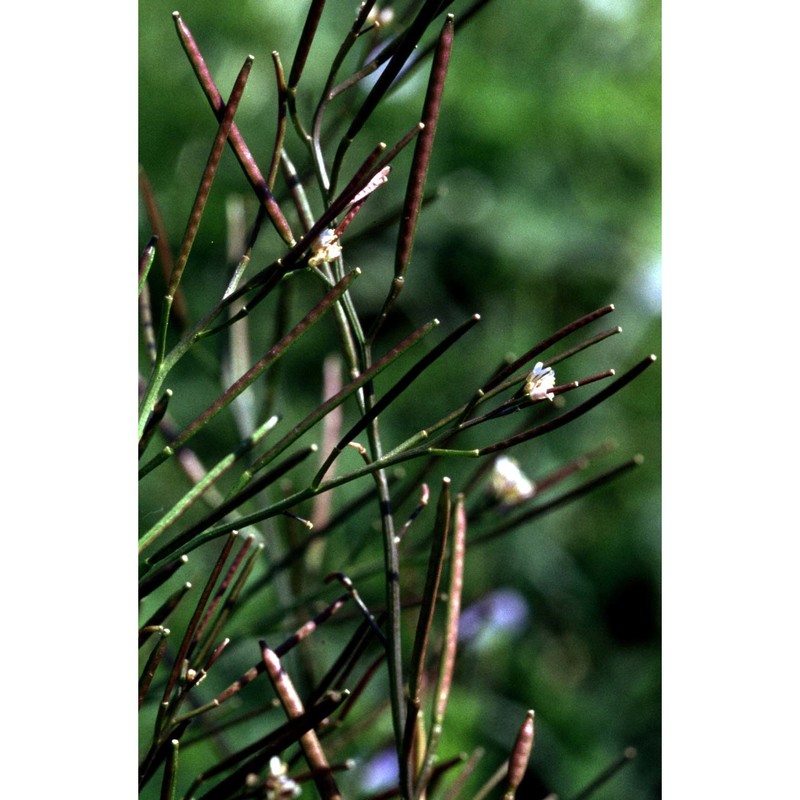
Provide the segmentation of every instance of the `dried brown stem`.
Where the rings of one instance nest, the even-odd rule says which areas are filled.
[[[172,692],[177,682],[187,656],[194,639],[194,635],[214,586],[221,572],[238,534],[234,532],[229,535],[211,572],[188,625],[176,657],[172,671],[166,684],[162,699],[162,704],[170,703]]]
[[[454,514],[454,529],[446,621],[445,626],[444,644],[437,681],[432,724],[426,748],[422,771],[415,792],[415,797],[420,798],[424,792],[432,774],[434,759],[443,728],[444,719],[454,675],[464,576],[467,523],[463,494],[458,494]]]
[[[203,618],[196,630],[193,647],[199,647],[200,642],[204,635],[225,594],[233,581],[243,562],[247,553],[255,538],[255,534],[249,534],[229,566],[206,610]],[[198,659],[202,660],[203,656],[198,653]]]
[[[325,609],[303,625],[291,636],[275,649],[275,653],[280,657],[284,655],[312,633],[325,621],[336,613],[349,599],[349,595],[342,595]],[[265,666],[262,660],[248,671],[239,679],[232,684],[216,698],[220,704],[229,698],[265,671]]]
[[[503,800],[514,800],[516,791],[523,780],[533,746],[535,730],[534,725],[534,710],[528,710],[525,719],[520,728],[509,760],[507,786]]]
[[[373,341],[378,331],[388,315],[404,283],[404,278],[410,261],[419,213],[422,203],[428,168],[438,121],[440,107],[453,39],[453,16],[448,14],[438,40],[422,112],[422,129],[417,139],[409,175],[398,234],[394,269],[395,279],[383,307],[367,337],[369,341]]]
[[[174,261],[167,230],[151,184],[143,168],[139,167],[139,187],[150,226],[157,237],[157,252],[162,268],[164,283],[167,283],[174,267]],[[181,331],[187,330],[189,326],[188,313],[185,296],[180,286],[173,298],[172,312]]]
[[[138,591],[138,598],[140,601],[146,597],[166,582],[181,567],[188,562],[188,556],[183,555],[172,562],[167,563],[149,575],[140,583]]]
[[[187,581],[183,586],[169,596],[139,629],[139,647],[141,647],[149,637],[150,633],[155,629],[163,626],[169,616],[175,609],[180,601],[191,588],[192,584]]]
[[[198,786],[242,762],[245,762],[211,790],[203,796],[202,800],[211,800],[227,798],[233,793],[241,789],[247,775],[259,771],[270,757],[280,754],[297,741],[299,737],[317,726],[340,706],[348,696],[347,692],[341,693],[329,693],[302,715],[291,719],[268,734],[247,746],[225,757],[212,767],[200,774],[194,782],[187,796],[193,796]]]
[[[289,225],[273,196],[241,134],[235,124],[230,129],[229,142],[239,162],[258,198],[265,208],[276,230],[289,247],[294,245],[295,241]],[[222,118],[226,108],[194,38],[178,12],[174,12],[173,17],[179,38],[212,109],[218,120]]]
[[[487,455],[505,450],[529,440],[550,432],[583,415],[628,384],[637,377],[657,359],[652,355],[644,359],[610,385],[579,405],[555,418],[527,431],[494,444],[480,449],[480,456]]]
[[[299,742],[313,776],[317,789],[324,800],[341,800],[341,795],[318,737],[313,728],[300,736]],[[305,710],[288,674],[284,669],[277,654],[267,646],[265,642],[261,641],[262,656],[268,675],[288,717],[293,720],[304,715]]]
[[[500,369],[487,383],[482,390],[484,394],[501,383],[520,368],[554,344],[572,333],[589,324],[595,320],[615,310],[614,304],[609,304],[594,311],[568,324],[537,344],[524,354],[509,364]]]
[[[141,707],[147,694],[156,670],[164,655],[167,646],[169,633],[169,629],[162,629],[159,635],[159,640],[149,655],[141,676],[139,682],[139,695],[138,706]]]
[[[187,223],[179,253],[169,278],[167,290],[168,296],[174,298],[190,253],[225,144],[232,129],[234,116],[241,98],[254,60],[252,56],[248,56],[236,79],[228,101],[219,118],[219,125]]]

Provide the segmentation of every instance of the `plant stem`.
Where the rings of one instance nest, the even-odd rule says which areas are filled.
[[[261,202],[265,208],[276,230],[288,246],[294,246],[295,240],[288,223],[271,192],[236,125],[232,125],[230,133],[229,142],[244,172]],[[219,120],[224,113],[225,106],[199,49],[191,33],[177,10],[173,16],[179,38],[212,109]]]
[[[268,351],[266,355],[241,377],[172,441],[169,445],[140,470],[141,478],[174,453],[176,449],[183,445],[201,428],[258,378],[270,365],[282,357],[291,345],[306,333],[323,315],[347,288],[354,278],[361,272],[356,269],[347,275],[333,287],[311,311],[282,339]]]

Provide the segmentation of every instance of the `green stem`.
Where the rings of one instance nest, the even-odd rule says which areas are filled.
[[[277,115],[276,136],[267,181],[267,185],[270,191],[274,191],[274,184],[276,179],[284,144],[286,129],[286,119],[288,90],[286,84],[284,72],[278,51],[272,51],[272,56],[278,91],[277,104],[278,108]]]
[[[402,748],[406,716],[405,712],[401,630],[401,608],[399,555],[391,506],[391,501],[385,469],[381,468],[373,472],[376,482],[381,513],[386,593],[387,623],[387,656],[394,737],[398,756],[401,792],[404,797],[410,797],[411,787],[411,778],[402,754]],[[380,459],[381,449],[377,418],[372,420],[367,432],[375,461]]]
[[[138,290],[140,295],[147,280],[148,275],[154,261],[158,237],[154,235],[151,239],[143,252],[139,262],[139,279]]]
[[[421,693],[429,638],[434,616],[448,538],[450,532],[451,510],[450,478],[443,479],[433,530],[432,541],[425,584],[418,618],[411,659],[411,675],[408,698],[408,711],[403,746],[403,758],[406,762],[409,773],[414,769],[411,761],[417,714],[422,702]]]
[[[236,485],[235,491],[240,491],[258,470],[263,468],[295,442],[322,419],[368,382],[373,379],[393,363],[411,347],[417,344],[435,328],[437,322],[433,321],[426,324],[403,340],[372,366],[360,374],[324,403],[316,408],[291,430],[278,442],[251,465]]]
[[[169,457],[252,383],[270,366],[284,355],[292,344],[304,335],[316,323],[341,295],[360,272],[357,268],[339,281],[306,316],[261,359],[201,414],[163,450],[140,470],[141,478]]]
[[[257,494],[280,478],[290,470],[316,451],[317,446],[313,444],[286,458],[282,463],[281,463],[251,483],[243,490],[237,494],[230,497],[200,520],[196,522],[159,550],[150,558],[155,561],[159,561],[166,557],[170,557],[170,553],[181,553],[185,548],[194,549],[190,545],[199,538],[198,535],[215,523],[222,519]],[[238,519],[233,522],[231,530],[237,529],[239,523]]]
[[[251,451],[278,422],[278,418],[274,415],[255,431],[252,435],[242,442],[236,450],[221,460],[196,484],[157,522],[139,539],[139,552],[146,548],[172,524],[184,514],[202,494],[216,482],[229,468]]]
[[[470,329],[480,320],[479,315],[473,315],[464,323],[409,369],[369,410],[342,438],[323,465],[312,482],[312,486],[318,485],[333,461],[346,446],[350,442],[375,419],[430,366]]]
[[[307,141],[309,145],[319,185],[325,199],[329,202],[331,186],[327,173],[322,152],[322,124],[326,108],[332,97],[331,93],[339,70],[346,57],[359,37],[361,28],[375,0],[363,3],[355,20],[332,62],[326,82],[313,117],[311,134]]]
[[[423,796],[433,772],[434,759],[443,728],[444,719],[453,679],[458,640],[458,632],[463,584],[467,520],[464,508],[464,495],[459,493],[456,502],[449,585],[444,640],[435,690],[431,729],[426,746],[420,778],[415,789],[415,800]]]
[[[438,2],[426,2],[400,39],[391,57],[351,122],[338,147],[334,158],[331,181],[334,186],[347,151],[354,138],[361,130],[412,54],[420,39],[438,11]]]
[[[161,794],[160,796],[161,800],[174,800],[176,792],[178,756],[179,750],[179,739],[173,739],[170,743],[170,753],[166,760],[165,768],[162,781]]]
[[[307,487],[262,510],[241,517],[234,523],[226,523],[201,534],[163,558],[152,556],[144,561],[143,576],[206,543],[223,535],[278,515],[323,492],[328,491],[350,482],[412,459],[432,455],[432,448],[420,447],[380,459],[356,470],[323,483],[316,487]],[[474,457],[478,455],[478,451],[451,451],[455,454]]]

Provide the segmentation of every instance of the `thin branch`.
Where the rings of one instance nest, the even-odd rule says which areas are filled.
[[[149,631],[146,629],[162,628],[170,615],[175,609],[180,601],[191,588],[192,584],[187,582],[177,590],[171,594],[147,620],[140,628],[139,633],[139,648],[143,645],[149,637]]]
[[[229,142],[244,172],[268,214],[277,232],[290,247],[296,242],[287,221],[282,213],[236,125],[231,125]],[[193,36],[177,11],[172,14],[179,38],[214,113],[220,120],[224,112],[224,103]]]
[[[161,264],[164,283],[167,284],[174,265],[174,260],[166,226],[152,187],[143,167],[139,166],[139,188],[147,216],[154,234],[157,238],[157,254]],[[179,329],[183,331],[189,328],[188,313],[185,296],[181,287],[173,299],[173,305],[172,310]]]
[[[235,450],[226,456],[197,480],[192,487],[181,499],[174,503],[167,513],[147,531],[143,534],[139,541],[140,550],[149,545],[157,538],[171,525],[183,516],[205,492],[211,489],[218,480],[234,465],[251,453],[252,449],[273,429],[278,422],[278,416],[273,416],[255,430],[252,435],[243,440]]]
[[[411,255],[418,217],[424,195],[425,183],[438,120],[441,102],[453,40],[453,16],[448,14],[438,40],[422,112],[422,130],[417,140],[410,170],[397,241],[394,270],[395,276],[388,296],[367,338],[369,342],[373,341],[395,302],[404,282]]]
[[[537,344],[524,354],[498,371],[482,388],[483,393],[487,393],[524,365],[562,339],[599,318],[615,310],[614,304],[609,304],[594,311],[568,324]]]
[[[310,312],[285,336],[275,345],[252,367],[233,384],[155,457],[139,471],[141,478],[172,455],[177,449],[188,441],[197,431],[211,420],[235,398],[249,386],[268,368],[285,354],[291,345],[303,336],[308,330],[314,326],[360,273],[357,269],[352,271],[334,286]]]
[[[311,484],[316,488],[321,482],[329,466],[348,444],[375,419],[430,366],[437,360],[481,319],[476,313],[460,326],[428,353],[424,356],[399,379],[350,429],[342,438],[318,472]]]
[[[221,115],[218,129],[195,198],[187,223],[179,253],[169,279],[167,289],[167,297],[160,329],[165,332],[173,300],[187,263],[220,159],[233,124],[233,120],[240,101],[254,60],[254,56],[248,56],[236,79],[228,101]],[[165,341],[162,334],[160,345],[160,358],[163,359]]]
[[[156,253],[156,248],[158,241],[158,236],[154,234],[141,254],[139,262],[138,277],[139,286],[138,287],[139,293],[141,293],[154,260]]]
[[[312,444],[285,459],[271,470],[249,484],[240,492],[229,498],[210,513],[185,530],[147,559],[148,562],[159,562],[174,550],[179,550],[188,545],[202,532],[223,518],[276,481],[312,454],[317,451],[317,446]]]
[[[439,587],[450,529],[451,508],[450,479],[445,477],[442,481],[435,522],[434,522],[428,567],[417,624],[410,664],[410,680],[408,698],[408,705],[403,745],[404,757],[408,764],[409,772],[413,767],[411,760],[416,720],[421,704],[421,692],[429,638],[439,591]]]
[[[509,438],[495,444],[480,449],[481,456],[503,451],[511,447],[550,432],[581,416],[623,388],[640,375],[643,371],[654,363],[656,359],[655,355],[650,355],[621,376],[610,385],[579,405],[555,418],[528,431]]]
[[[195,632],[199,624],[208,599],[238,535],[235,531],[229,536],[222,549],[212,570],[187,627],[182,641],[176,656],[173,669],[166,684],[162,699],[162,705],[170,702],[172,692],[178,680],[185,659],[193,642]]]
[[[463,494],[459,494],[456,500],[454,529],[446,621],[445,625],[444,646],[437,680],[432,723],[424,756],[422,770],[415,792],[415,798],[422,798],[431,777],[437,748],[442,734],[445,714],[448,702],[454,674],[464,577],[467,524]]]
[[[312,772],[315,784],[323,800],[341,800],[341,795],[318,737],[312,729],[300,736],[299,741],[307,762]],[[262,656],[268,675],[289,719],[300,717],[306,712],[288,674],[283,667],[277,654],[268,647],[265,642],[260,641]]]
[[[573,800],[585,800],[599,788],[636,757],[637,753],[636,749],[632,747],[627,747],[621,756],[617,759],[608,767],[604,770],[573,798]]]
[[[166,563],[160,568],[152,571],[147,578],[141,581],[139,585],[138,598],[140,602],[146,597],[166,582],[181,567],[188,562],[188,556],[182,554],[180,557]]]

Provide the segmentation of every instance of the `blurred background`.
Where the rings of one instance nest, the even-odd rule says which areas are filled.
[[[561,326],[609,302],[617,308],[599,327],[620,325],[624,332],[558,366],[558,383],[612,367],[621,373],[652,352],[660,357],[660,176],[661,140],[660,4],[651,0],[494,0],[456,34],[427,187],[435,196],[420,218],[407,284],[381,343],[386,347],[434,316],[442,322],[443,335],[477,311],[483,320],[419,385],[393,405],[381,427],[390,448],[468,397],[504,357],[519,355]],[[440,753],[449,755],[483,746],[488,775],[506,755],[527,707],[536,709],[536,744],[523,797],[574,796],[630,745],[639,751],[636,759],[593,797],[660,797],[660,595],[660,373],[658,361],[644,376],[581,419],[512,453],[532,480],[612,439],[617,449],[597,461],[605,469],[640,452],[645,458],[638,470],[469,554],[466,569],[464,641]],[[177,249],[217,125],[174,32],[173,3],[139,0],[139,161],[153,189],[173,250]],[[177,7],[195,37],[224,97],[248,53],[256,59],[236,121],[262,170],[267,169],[275,133],[276,101],[271,52],[278,50],[288,74],[308,2],[187,0]],[[223,289],[235,260],[235,219],[254,219],[256,201],[230,151],[225,153],[184,280],[190,319],[195,319]],[[364,272],[352,289],[356,306],[368,321],[385,298],[393,266],[394,228],[373,229],[402,198],[411,148],[401,156],[389,182],[371,199],[345,236],[345,261]],[[344,170],[353,169],[380,140],[393,145],[419,118],[428,75],[424,63],[383,103],[352,147]],[[319,401],[322,382],[319,365],[331,349],[332,328],[319,327],[283,365],[279,409],[287,421],[307,412]],[[310,120],[331,60],[355,16],[355,1],[329,0],[299,89],[299,113]],[[174,375],[175,417],[186,425],[221,388],[215,366],[222,353],[210,344],[206,359],[189,360]],[[140,508],[145,521],[185,490],[185,477],[167,467],[141,485]],[[229,679],[253,664],[260,619],[254,610],[241,623],[242,650],[232,647]],[[222,420],[195,445],[209,464],[239,439],[233,420]],[[259,270],[283,251],[276,233],[264,230],[250,268]],[[251,326],[254,361],[272,333],[268,305]],[[448,462],[442,469],[457,490],[476,465]],[[309,280],[297,291],[295,316],[310,306],[318,287]],[[290,128],[286,145],[301,170],[307,165],[302,146]],[[142,210],[139,237],[142,248],[153,232]],[[352,545],[329,545],[328,558],[352,554]],[[358,554],[368,562],[381,548],[368,540]],[[470,4],[458,0],[448,9],[456,15]],[[368,781],[367,765],[360,766],[359,780]],[[347,488],[340,503],[359,490]]]

